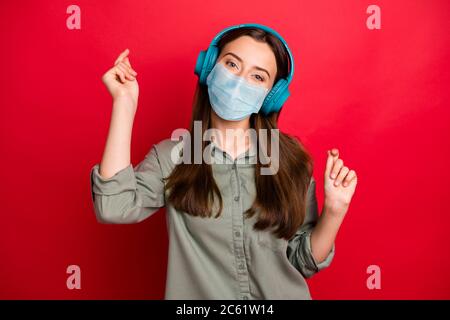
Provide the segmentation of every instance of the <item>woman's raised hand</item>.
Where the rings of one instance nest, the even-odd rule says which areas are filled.
[[[131,106],[129,107],[136,109],[138,100],[139,88],[136,78],[137,74],[132,68],[128,57],[129,49],[125,49],[118,57],[115,62],[113,67],[106,72],[102,77],[102,80],[115,102],[120,101]]]
[[[325,200],[324,206],[330,210],[333,214],[344,216],[347,211],[356,188],[357,182],[357,176],[355,170],[344,166],[344,161],[339,156],[339,150],[335,148],[327,151],[327,159],[324,177]]]

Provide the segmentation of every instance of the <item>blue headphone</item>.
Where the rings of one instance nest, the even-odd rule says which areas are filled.
[[[270,113],[279,111],[289,96],[290,94],[288,88],[289,85],[292,80],[294,72],[294,62],[292,54],[285,40],[274,30],[266,26],[259,24],[247,23],[249,24],[240,24],[226,28],[219,33],[214,37],[207,50],[202,50],[198,56],[195,68],[194,73],[199,76],[199,82],[205,85],[207,76],[208,76],[215,64],[219,54],[219,49],[217,45],[220,39],[229,31],[240,28],[253,27],[261,29],[274,35],[282,42],[288,53],[290,64],[290,71],[287,78],[279,79],[273,86],[271,90],[267,95],[260,110],[266,115]]]

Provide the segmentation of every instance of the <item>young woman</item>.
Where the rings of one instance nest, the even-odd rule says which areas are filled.
[[[113,223],[137,223],[149,217],[162,207],[166,207],[169,239],[169,255],[165,299],[312,299],[305,279],[331,264],[335,251],[334,241],[347,211],[357,183],[356,173],[344,165],[337,149],[329,149],[324,178],[325,198],[322,212],[319,218],[312,158],[299,141],[281,131],[266,145],[258,134],[255,139],[247,134],[252,129],[259,133],[265,129],[270,139],[276,134],[281,105],[287,97],[286,92],[273,94],[275,90],[286,90],[293,73],[293,60],[286,42],[273,30],[261,25],[240,25],[228,28],[215,37],[208,50],[200,54],[196,68],[199,81],[195,94],[189,142],[167,139],[153,145],[143,160],[134,169],[130,161],[130,150],[132,126],[138,102],[137,74],[133,69],[128,58],[129,49],[121,53],[110,70],[105,73],[102,79],[113,98],[113,108],[110,127],[101,163],[91,169],[91,185],[95,211],[100,222]],[[195,150],[195,123],[201,123],[201,133],[214,129],[211,140],[201,138],[201,149],[190,153],[188,159],[193,160],[209,148],[210,161],[180,161],[190,145]],[[267,168],[274,160],[280,161],[273,174],[262,174],[262,169]],[[269,156],[271,163],[263,162],[262,154]],[[230,136],[229,130],[239,133]]]

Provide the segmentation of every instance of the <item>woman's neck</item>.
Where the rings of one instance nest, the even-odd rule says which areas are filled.
[[[225,120],[221,118],[211,109],[211,127],[219,131],[220,135],[216,137],[213,133],[214,138],[214,142],[224,151],[225,151],[234,159],[239,155],[245,152],[249,148],[250,144],[250,139],[247,139],[249,133],[248,129],[250,129],[250,117],[237,121],[231,121]]]

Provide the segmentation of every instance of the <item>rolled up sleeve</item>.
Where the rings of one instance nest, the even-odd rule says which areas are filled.
[[[100,165],[96,164],[91,168],[90,181],[92,199],[97,220],[101,223],[119,223],[123,224],[140,222],[149,217],[159,209],[165,205],[164,192],[164,182],[161,168],[155,147],[153,146],[142,161],[134,168],[131,164],[117,172],[114,176],[107,178],[102,177],[99,172]]]
[[[316,273],[330,265],[335,255],[335,246],[334,242],[332,248],[326,258],[322,261],[320,263],[316,261],[312,253],[311,242],[311,234],[318,220],[318,207],[316,193],[316,184],[313,176],[310,181],[310,185],[307,192],[306,201],[306,214],[304,222],[292,239],[289,240],[287,251],[288,259],[296,269],[300,271],[305,278],[309,278]]]

